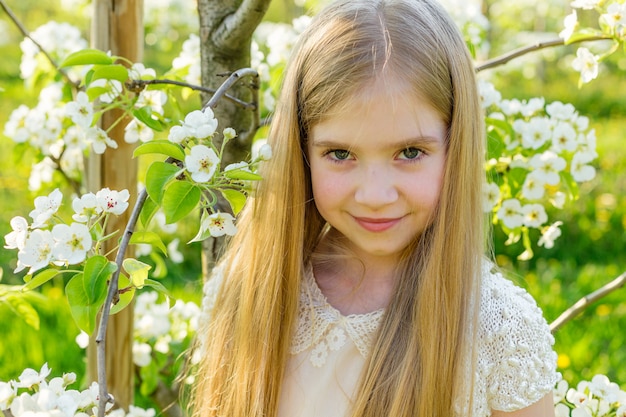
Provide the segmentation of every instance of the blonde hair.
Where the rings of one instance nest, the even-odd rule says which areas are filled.
[[[292,333],[297,321],[298,300],[304,265],[309,262],[326,223],[314,205],[305,150],[309,129],[331,111],[337,110],[366,83],[388,72],[411,84],[417,96],[429,101],[449,127],[445,173],[439,202],[430,227],[405,250],[403,263],[398,269],[397,288],[382,320],[352,404],[352,416],[436,417],[451,416],[454,399],[466,393],[465,366],[472,358],[473,337],[469,331],[475,324],[483,246],[481,191],[483,180],[483,141],[482,118],[472,62],[461,36],[446,13],[430,0],[343,0],[332,4],[317,15],[296,46],[284,76],[283,87],[269,135],[274,157],[261,169],[264,179],[240,216],[238,234],[233,238],[222,261],[224,282],[216,300],[211,320],[202,336],[204,353],[196,379],[192,408],[196,417],[223,416],[275,416]]]

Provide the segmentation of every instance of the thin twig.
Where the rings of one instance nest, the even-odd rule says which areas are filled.
[[[250,68],[244,68],[232,72],[229,76],[221,85],[215,92],[209,101],[204,105],[203,110],[209,107],[214,108],[217,103],[222,97],[226,95],[226,91],[227,91],[242,78],[248,76],[254,77],[258,77],[258,72]],[[254,104],[254,109],[256,109],[256,104],[252,103]]]
[[[561,38],[542,42],[520,48],[485,62],[475,67],[477,73],[478,72],[498,66],[502,65],[518,57],[546,48],[566,45],[565,41]],[[571,44],[590,41],[609,40],[613,39],[612,37],[599,35],[597,36],[591,36],[574,40]]]
[[[4,0],[0,0],[0,7],[5,11],[9,18],[18,29],[24,37],[30,39],[33,43],[52,65],[63,77],[67,79],[70,84],[77,88],[79,87],[79,83],[72,80],[65,71],[62,70],[59,66],[43,47],[31,36],[29,32],[21,23],[17,17],[7,5]]]
[[[140,89],[147,85],[166,84],[177,85],[175,86],[186,87],[195,90],[211,94],[215,94],[217,90],[209,88],[188,83],[175,80],[165,79],[155,79],[153,80],[132,80],[127,83],[127,87],[131,90]],[[246,102],[228,94],[224,94],[224,98],[246,109],[256,109],[256,104]]]
[[[571,320],[594,302],[606,296],[612,292],[622,287],[626,284],[626,271],[612,281],[595,291],[583,297],[565,311],[555,320],[550,325],[550,329],[552,333],[554,333],[565,324]]]

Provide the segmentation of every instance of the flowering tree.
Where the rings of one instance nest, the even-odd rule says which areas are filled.
[[[26,270],[25,283],[19,290],[33,290],[59,275],[68,275],[66,291],[74,320],[85,333],[102,332],[109,316],[126,307],[141,288],[150,287],[168,295],[168,290],[149,276],[152,266],[126,254],[127,245],[150,245],[156,252],[169,252],[160,235],[148,229],[160,212],[171,225],[200,210],[201,218],[194,242],[236,233],[235,218],[244,203],[252,181],[262,180],[255,168],[271,156],[271,150],[258,139],[251,158],[224,157],[232,149],[246,150],[260,124],[260,117],[272,111],[274,95],[272,79],[278,76],[294,39],[309,20],[305,17],[295,20],[293,25],[262,25],[253,35],[250,26],[230,34],[224,29],[212,38],[191,36],[168,72],[159,76],[154,69],[90,48],[72,27],[49,23],[31,34],[24,42],[23,77],[28,81],[47,73],[40,65],[54,63],[62,81],[51,79],[42,91],[36,107],[19,106],[11,115],[3,131],[16,142],[36,149],[40,159],[34,168],[31,183],[37,189],[54,171],[60,172],[74,190],[71,220],[61,218],[58,212],[64,198],[60,189],[36,198],[28,218],[19,215],[11,220],[12,232],[5,237],[6,248],[17,250],[16,274]],[[578,113],[571,104],[534,99],[527,100],[505,99],[482,75],[484,71],[530,51],[564,44],[608,40],[615,46],[600,56],[581,46],[572,65],[580,74],[581,86],[598,76],[598,63],[623,45],[626,34],[626,5],[617,1],[605,2],[575,1],[559,40],[538,44],[478,65],[488,133],[487,184],[484,209],[508,236],[508,244],[522,243],[520,259],[532,258],[534,245],[551,247],[560,234],[560,220],[548,218],[545,206],[560,208],[577,199],[578,185],[595,177],[596,139],[588,118]],[[92,194],[83,190],[83,155],[100,154],[119,145],[95,122],[115,108],[131,120],[125,127],[124,141],[138,144],[133,156],[152,155],[157,158],[146,170],[145,187],[139,192],[126,229],[113,234],[105,233],[107,221],[129,209],[130,190],[103,189]],[[569,393],[562,383],[557,388],[557,409],[560,415],[624,415],[624,395],[601,376]],[[185,316],[187,331],[176,336],[137,332],[133,350],[136,365],[141,369],[141,391],[151,393],[159,386],[160,370],[168,361],[158,355],[181,351],[169,346],[194,334],[193,314]],[[15,417],[36,409],[23,406],[31,394],[21,390],[54,386],[60,399],[69,382],[47,381],[48,368],[40,370],[34,384],[23,383],[34,371],[30,370],[16,382],[0,383],[0,409],[10,408]],[[249,58],[252,69],[230,68],[226,81],[217,83],[199,63],[215,62],[216,55],[200,54],[201,46],[212,42],[227,48],[242,37],[249,40],[242,55],[233,62],[244,62]],[[484,48],[485,21],[468,15],[456,17],[477,57]],[[202,90],[206,96],[206,105],[182,115],[172,86]],[[213,110],[218,102],[247,112],[242,134],[231,127],[228,117]],[[575,10],[596,8],[599,16],[597,28],[580,27]],[[102,252],[103,242],[117,241],[115,262],[108,260]],[[98,412],[104,415],[109,398],[105,384],[100,384]],[[60,45],[44,43],[59,31],[65,35]],[[86,408],[74,405],[62,412],[74,416]],[[542,236],[533,243],[530,230],[538,229]],[[201,21],[201,27],[209,27],[222,19]],[[148,304],[138,297],[138,311]],[[162,306],[172,319],[177,313]],[[205,88],[198,85],[200,73]],[[149,320],[139,314],[138,321]],[[200,10],[209,4],[200,2]]]

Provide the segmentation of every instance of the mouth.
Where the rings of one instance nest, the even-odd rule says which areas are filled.
[[[373,232],[382,232],[387,230],[391,228],[400,222],[402,218],[376,218],[358,217],[354,217],[355,221],[362,227],[368,231]]]

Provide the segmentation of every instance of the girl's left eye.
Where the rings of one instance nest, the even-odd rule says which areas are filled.
[[[415,147],[410,147],[401,151],[399,157],[401,159],[410,160],[414,160],[419,158],[423,153],[423,151]]]

